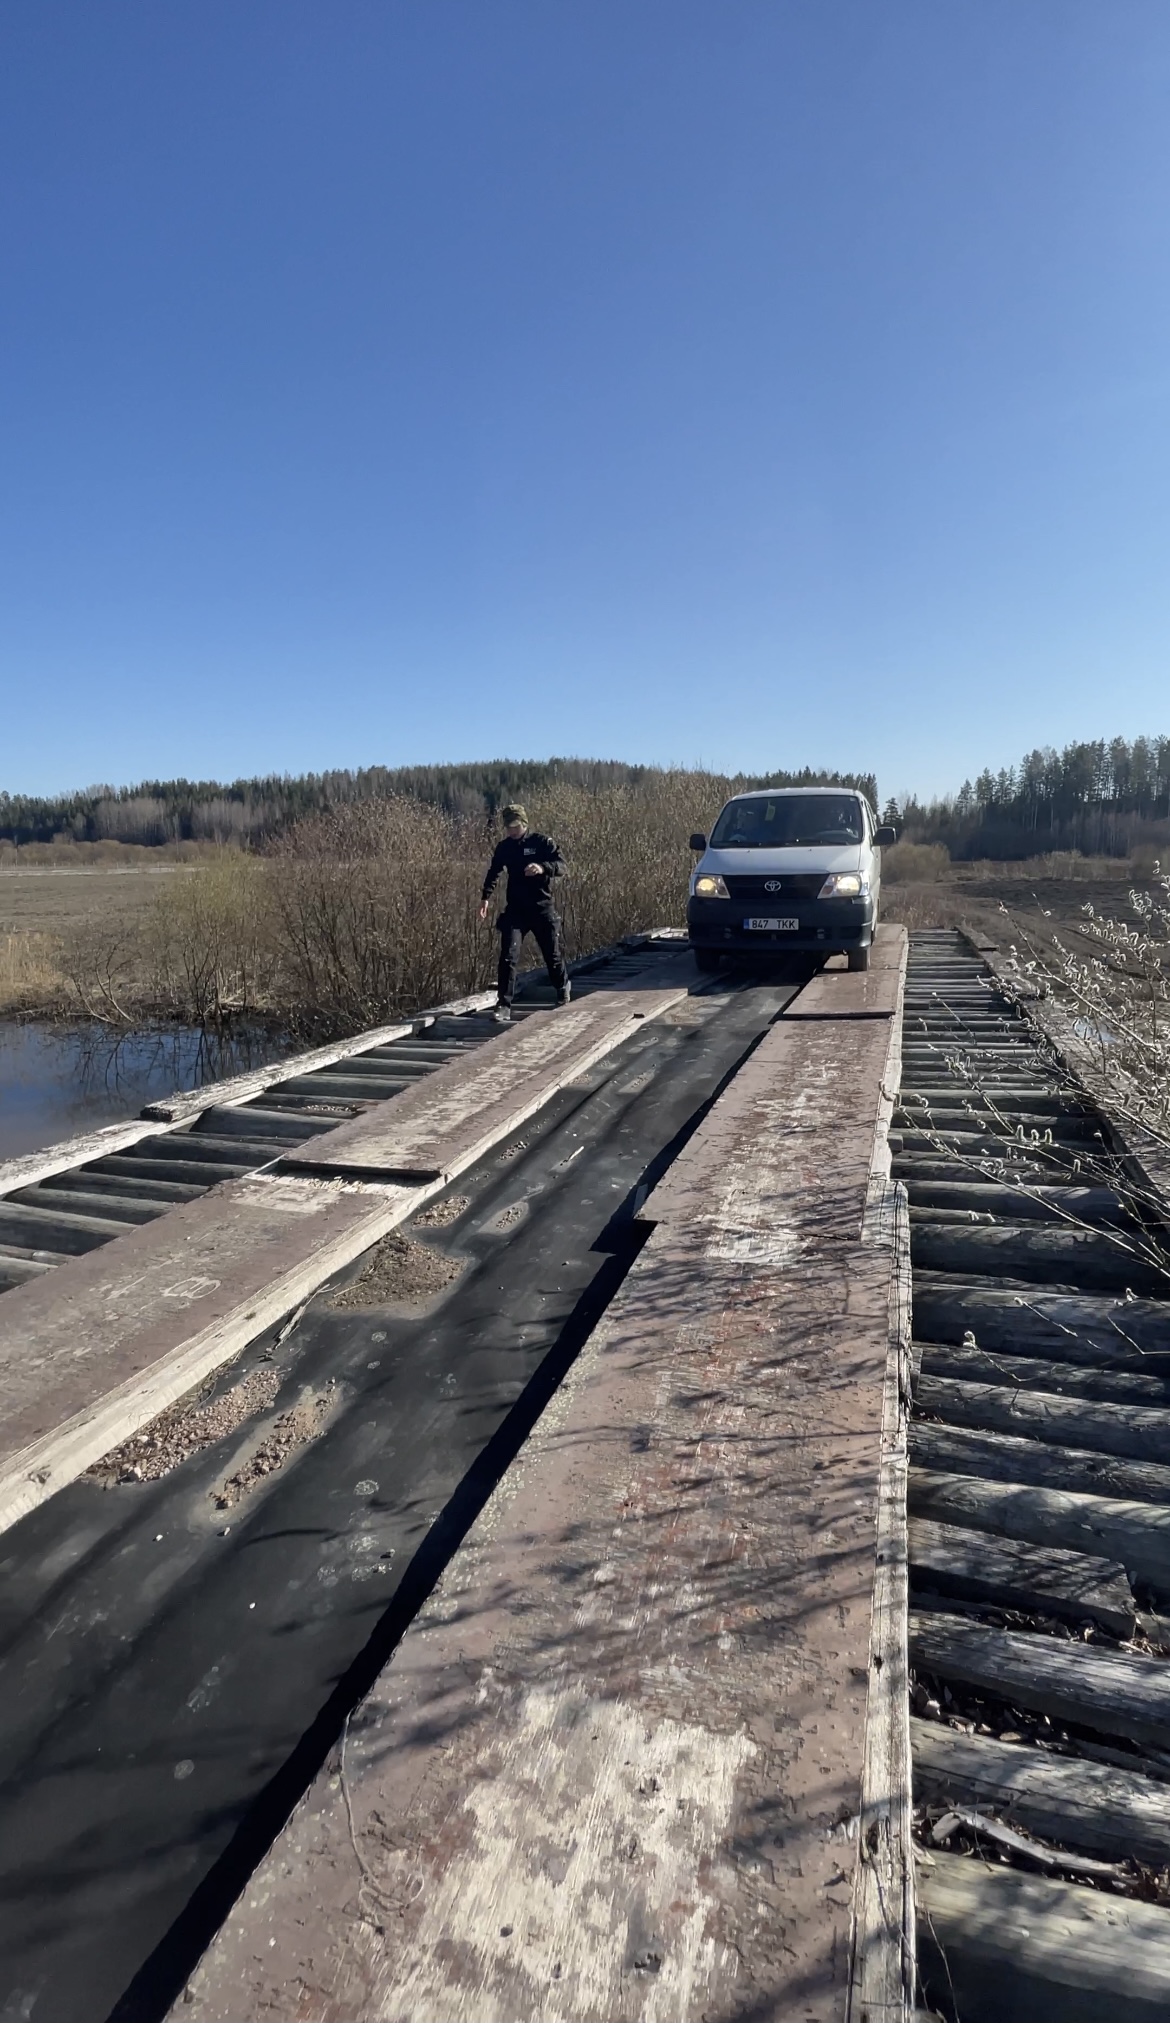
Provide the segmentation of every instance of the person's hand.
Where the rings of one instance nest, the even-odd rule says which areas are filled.
[[[481,904],[478,910],[478,918],[482,921],[486,919],[489,911],[489,902],[485,899]]]
[[[534,862],[527,865],[525,871],[525,876],[529,878],[543,876],[545,868],[541,863]]]

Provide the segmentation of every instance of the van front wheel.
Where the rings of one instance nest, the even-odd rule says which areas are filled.
[[[870,965],[870,946],[849,950],[847,954],[848,971],[853,972],[862,972],[867,971]]]

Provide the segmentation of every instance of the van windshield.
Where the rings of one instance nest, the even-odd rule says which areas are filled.
[[[860,843],[864,840],[862,806],[855,796],[826,794],[746,798],[729,803],[720,814],[709,840],[712,848],[765,848]]]

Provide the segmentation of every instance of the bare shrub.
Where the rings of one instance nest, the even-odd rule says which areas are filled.
[[[554,836],[568,860],[569,875],[557,892],[557,902],[563,913],[567,952],[574,957],[638,931],[684,923],[691,856],[686,845],[690,832],[708,827],[728,793],[728,782],[695,771],[657,774],[649,789],[618,786],[592,791],[569,785],[554,787],[530,804],[532,825]]]
[[[1090,941],[1090,952],[1074,951],[1052,932],[1021,933],[1024,952],[1014,945],[1010,951],[1013,968],[1023,985],[1043,985],[1075,1010],[1082,1033],[1099,1049],[1101,1072],[1112,1088],[1112,1105],[1120,1116],[1134,1120],[1170,1143],[1170,879],[1156,862],[1152,880],[1145,889],[1133,887],[1128,894],[1133,924],[1098,913],[1091,901],[1083,907],[1080,933]]]
[[[145,953],[155,1008],[204,1026],[222,1025],[229,1017],[257,1011],[270,1002],[275,954],[266,867],[257,859],[226,847],[191,873],[175,881],[157,901],[145,930]]]
[[[888,891],[883,877],[879,917],[886,922],[903,924],[910,930],[957,927],[968,912],[952,889],[942,883],[910,884],[899,885]]]
[[[89,921],[75,927],[62,938],[61,967],[72,996],[71,1008],[105,1024],[131,1026],[142,1013],[144,997],[141,937],[137,929],[123,918],[116,916]]]
[[[950,854],[945,845],[938,843],[923,844],[904,840],[884,849],[881,854],[882,886],[935,882],[948,876],[951,869]]]
[[[483,987],[495,959],[494,937],[477,920],[475,911],[488,853],[481,822],[473,825],[404,796],[377,802],[352,803],[296,824],[265,859],[268,898],[276,933],[274,988],[287,1015],[305,1029],[358,1030],[400,1011]]]

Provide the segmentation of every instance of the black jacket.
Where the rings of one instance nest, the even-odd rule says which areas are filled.
[[[552,910],[551,880],[563,876],[567,868],[558,846],[548,837],[536,832],[529,832],[519,839],[504,837],[496,847],[484,882],[482,896],[484,900],[489,899],[503,872],[507,873],[507,909],[512,915]],[[525,867],[533,862],[542,865],[541,877],[525,876]]]

